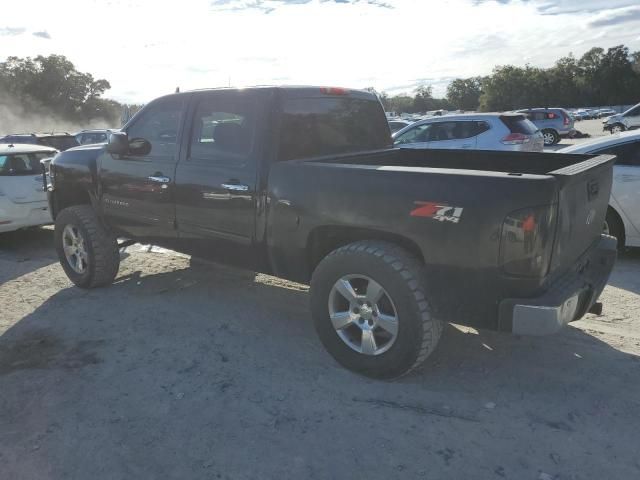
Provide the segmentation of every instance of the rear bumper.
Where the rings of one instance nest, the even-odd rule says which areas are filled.
[[[603,235],[600,240],[579,259],[572,270],[558,279],[539,297],[523,299],[505,299],[500,303],[499,312],[500,330],[510,330],[513,334],[532,335],[546,335],[555,333],[568,323],[579,319],[587,313],[596,302],[607,282],[614,265],[617,253],[615,238]]]

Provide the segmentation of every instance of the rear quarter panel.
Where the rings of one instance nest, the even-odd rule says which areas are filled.
[[[274,164],[270,172],[268,196],[268,245],[272,267],[277,275],[307,283],[313,270],[308,253],[309,240],[316,229],[326,227],[353,227],[399,235],[416,245],[425,261],[428,284],[438,310],[446,313],[447,319],[473,325],[495,327],[498,299],[506,295],[514,296],[533,293],[542,283],[542,279],[507,279],[500,273],[499,252],[502,224],[506,214],[524,207],[554,203],[556,196],[555,178],[549,176],[533,175],[509,175],[503,173],[411,167],[384,167],[294,161]],[[451,208],[444,213],[453,217],[455,208],[459,214],[457,220],[435,218],[437,207]]]

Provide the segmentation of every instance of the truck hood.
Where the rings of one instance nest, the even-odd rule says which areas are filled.
[[[57,165],[69,163],[72,164],[82,164],[96,160],[98,156],[106,150],[106,144],[94,144],[90,145],[86,145],[75,147],[59,153],[52,159],[52,164]]]
[[[603,121],[604,124],[610,124],[617,123],[621,122],[623,117],[622,116],[621,114],[617,114],[606,118]]]
[[[91,151],[95,150],[102,151],[106,148],[106,143],[102,143],[100,144],[92,144],[82,145],[66,150],[67,152],[80,151]]]

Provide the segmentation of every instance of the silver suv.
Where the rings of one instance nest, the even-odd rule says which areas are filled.
[[[521,114],[508,113],[502,114],[476,113],[454,115],[436,116],[414,123],[398,131],[393,134],[394,145],[405,148],[428,149],[459,149],[482,150],[533,151],[543,151],[543,139],[541,134],[534,125]]]
[[[603,129],[611,132],[612,134],[621,132],[627,130],[631,130],[640,128],[640,103],[620,114],[614,115],[609,117],[603,121]]]
[[[526,115],[528,119],[534,123],[543,134],[545,146],[551,146],[559,143],[561,137],[569,136],[574,130],[574,121],[571,117],[568,111],[562,108],[535,108],[519,110],[517,111]]]

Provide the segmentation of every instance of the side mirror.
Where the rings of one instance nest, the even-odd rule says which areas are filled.
[[[152,147],[150,142],[143,138],[132,138],[128,143],[128,147],[130,155],[143,156],[148,155],[151,151]]]
[[[110,136],[106,149],[108,153],[120,155],[125,155],[129,153],[129,143],[127,134],[123,132],[113,132]]]

